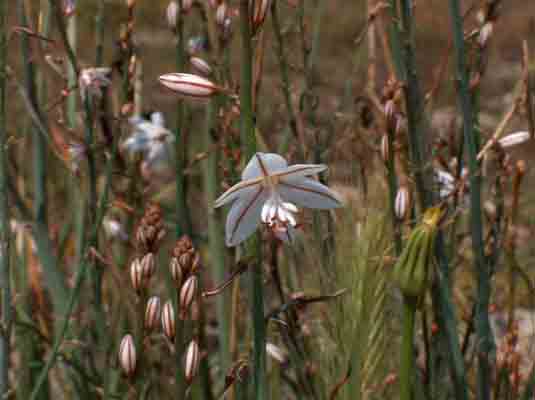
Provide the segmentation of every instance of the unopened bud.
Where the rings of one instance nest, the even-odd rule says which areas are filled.
[[[266,353],[272,358],[281,364],[286,364],[288,360],[288,355],[279,347],[270,342],[266,343]]]
[[[183,73],[171,73],[160,76],[159,79],[160,83],[177,94],[186,98],[201,100],[206,100],[219,93],[221,89],[211,81],[198,75]]]
[[[173,30],[176,28],[177,22],[177,15],[179,11],[179,6],[177,2],[173,0],[168,5],[166,11],[166,17],[169,28]]]
[[[136,355],[136,351],[134,341],[132,335],[128,334],[123,337],[123,338],[120,344],[119,352],[118,356],[120,365],[125,374],[131,377],[135,372],[137,360]]]
[[[190,57],[190,62],[195,71],[201,74],[208,76],[212,74],[212,69],[210,65],[204,60],[198,57]]]
[[[384,134],[381,139],[381,145],[380,149],[383,160],[386,164],[390,159],[390,147],[389,138],[387,134]]]
[[[151,331],[155,329],[160,319],[161,313],[161,302],[158,296],[152,296],[147,302],[145,313],[144,326],[147,331]]]
[[[192,275],[186,280],[181,289],[180,294],[180,318],[185,319],[188,311],[197,294],[199,283],[198,277],[196,275]]]
[[[489,21],[484,24],[481,28],[479,33],[478,42],[481,47],[484,47],[491,36],[493,32],[494,28],[494,26],[493,22]]]
[[[170,262],[170,269],[171,275],[177,287],[181,287],[182,285],[183,276],[183,272],[180,264],[177,258],[173,257]]]
[[[127,7],[129,8],[133,8],[136,4],[136,0],[127,0]]]
[[[498,141],[499,145],[503,148],[507,148],[510,147],[527,142],[530,138],[530,136],[529,132],[525,131],[520,131],[508,135],[502,138]]]
[[[130,269],[130,275],[132,287],[138,292],[145,287],[145,281],[143,267],[139,259],[137,258],[132,261]]]
[[[190,384],[198,373],[200,362],[200,354],[199,345],[195,339],[190,342],[186,351],[185,359],[184,363],[185,375],[186,381]]]
[[[395,213],[397,218],[401,220],[405,219],[408,214],[410,207],[410,192],[407,186],[402,185],[398,190],[395,200]]]
[[[143,273],[143,277],[146,284],[150,281],[151,277],[154,275],[156,267],[155,266],[155,261],[154,254],[152,253],[148,253],[141,259],[140,263],[142,267]]]
[[[167,301],[163,307],[162,312],[161,319],[162,325],[162,329],[167,338],[173,343],[175,339],[176,327],[175,315],[172,303],[171,301]]]
[[[270,0],[250,0],[250,5],[252,6],[251,15],[252,29],[253,33],[256,33],[262,25],[267,15],[269,8]]]
[[[193,0],[181,0],[182,2],[182,10],[184,13],[188,13],[191,9],[193,5]]]
[[[222,27],[224,24],[227,14],[227,5],[224,1],[217,7],[215,19],[217,24]]]

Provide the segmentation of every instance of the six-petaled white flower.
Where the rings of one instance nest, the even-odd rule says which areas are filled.
[[[144,153],[147,167],[154,168],[163,163],[166,164],[169,157],[168,145],[174,141],[174,137],[171,131],[165,128],[165,123],[163,115],[159,112],[155,112],[151,114],[151,120],[149,121],[138,116],[130,118],[129,122],[133,126],[134,130],[133,134],[122,143],[122,148],[131,153]]]
[[[232,187],[220,196],[215,203],[215,208],[234,202],[228,214],[226,224],[226,246],[235,246],[242,242],[255,231],[261,220],[275,229],[275,233],[286,226],[290,235],[296,224],[294,214],[297,210],[296,205],[308,208],[323,209],[330,209],[343,206],[339,196],[317,180],[308,178],[328,169],[326,165],[310,165],[300,164],[289,166],[284,158],[277,154],[269,153],[256,153],[248,163],[242,174],[242,181]]]

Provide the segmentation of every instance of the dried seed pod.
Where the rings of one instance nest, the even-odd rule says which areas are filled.
[[[197,57],[190,57],[190,62],[195,71],[201,74],[206,76],[210,76],[213,72],[211,67],[206,61],[201,58]]]
[[[167,338],[173,343],[175,339],[176,327],[175,315],[172,303],[171,301],[167,301],[163,307],[161,317],[162,329]]]
[[[185,372],[185,377],[188,384],[192,384],[191,383],[197,374],[199,369],[200,361],[200,353],[199,346],[196,340],[194,339],[189,344],[185,354],[184,366]]]
[[[181,267],[177,258],[173,257],[172,257],[170,261],[170,269],[171,275],[176,285],[179,289],[182,285],[183,277],[183,272]]]
[[[151,331],[155,329],[160,319],[161,313],[161,302],[159,297],[153,295],[147,302],[145,313],[144,324],[146,330]]]
[[[130,275],[132,287],[138,292],[142,290],[145,286],[145,281],[143,267],[139,259],[137,258],[132,261],[130,268]]]
[[[180,318],[185,319],[188,311],[192,303],[196,297],[198,292],[199,280],[196,275],[192,275],[186,280],[181,289],[180,294]]]
[[[136,354],[136,350],[134,342],[132,335],[128,334],[123,337],[120,346],[118,356],[120,365],[124,373],[129,376],[132,376],[135,372],[137,360]]]
[[[155,264],[155,260],[154,253],[148,253],[141,259],[140,263],[142,268],[143,273],[143,277],[146,284],[147,285],[153,275],[154,275],[156,267]]]
[[[252,30],[253,34],[257,32],[263,24],[269,10],[270,0],[250,0],[251,16],[251,20]]]
[[[159,82],[170,90],[183,97],[198,100],[207,100],[216,95],[222,90],[211,81],[207,79],[197,75],[185,73],[170,73],[159,76]]]
[[[398,219],[402,220],[406,218],[410,209],[411,203],[410,205],[411,199],[409,188],[405,184],[399,187],[395,200],[395,214]]]

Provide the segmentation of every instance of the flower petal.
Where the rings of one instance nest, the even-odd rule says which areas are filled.
[[[165,126],[165,121],[163,113],[159,112],[153,112],[150,117],[151,119],[152,124],[153,124],[161,128],[164,128]]]
[[[254,179],[262,176],[269,175],[286,170],[288,166],[286,160],[282,156],[272,153],[265,153],[257,152],[251,159],[242,173],[242,180]]]
[[[241,197],[245,197],[256,191],[260,186],[261,180],[258,179],[254,180],[247,180],[240,182],[229,189],[225,192],[216,200],[214,204],[214,208],[220,207],[235,200],[236,198]]]
[[[288,182],[295,180],[300,180],[304,177],[318,174],[328,169],[327,165],[321,164],[296,164],[286,168],[285,170],[277,173],[276,175],[281,178],[283,178]]]
[[[324,209],[328,209],[341,207],[343,205],[342,201],[337,194],[332,191],[326,186],[315,180],[307,178],[305,178],[298,181],[289,181],[283,180],[279,181],[278,190],[281,196],[284,200],[307,208]]]
[[[258,186],[256,191],[245,196],[236,201],[227,215],[226,228],[226,245],[229,247],[235,246],[242,242],[254,232],[260,223],[260,216],[263,205],[267,197],[267,191],[260,186]]]

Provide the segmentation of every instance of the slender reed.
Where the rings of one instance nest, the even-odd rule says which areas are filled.
[[[12,317],[10,277],[10,229],[7,178],[7,149],[6,145],[7,135],[7,126],[6,85],[7,81],[5,71],[7,63],[7,17],[8,9],[7,2],[0,3],[0,284],[1,296],[0,365],[0,397],[6,397],[9,389],[9,383],[8,378],[10,354],[10,342],[12,322]]]
[[[253,370],[254,400],[262,400],[267,399],[266,363],[265,345],[266,341],[266,327],[264,321],[264,301],[261,250],[258,234],[248,241],[248,248],[253,260],[249,273],[251,294],[251,318],[253,325],[253,339],[254,345]],[[245,159],[250,159],[256,151],[256,141],[253,117],[253,78],[252,74],[253,60],[252,35],[251,31],[248,0],[240,0],[241,59],[241,72],[240,95],[241,112],[240,119],[240,132]]]
[[[466,53],[464,37],[463,21],[460,10],[459,0],[449,0],[454,43],[459,104],[463,118],[463,129],[468,159],[470,190],[470,221],[472,245],[472,250],[474,254],[474,268],[476,272],[478,285],[476,301],[477,301],[475,330],[478,344],[477,353],[478,366],[477,379],[477,393],[479,399],[486,400],[490,398],[491,380],[492,352],[494,348],[494,341],[491,330],[488,311],[490,299],[491,285],[491,272],[484,254],[483,226],[481,202],[481,187],[482,181],[479,163],[477,159],[479,136],[474,127],[475,120],[472,100],[470,89],[469,75],[466,63]]]

